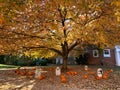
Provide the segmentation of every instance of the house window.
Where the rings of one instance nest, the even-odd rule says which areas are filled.
[[[93,50],[93,57],[99,57],[99,53],[98,50]]]
[[[104,49],[103,52],[103,56],[106,57],[110,57],[110,49]]]

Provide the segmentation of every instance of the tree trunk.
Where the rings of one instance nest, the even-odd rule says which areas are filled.
[[[63,61],[62,68],[62,72],[66,72],[67,70],[67,62],[68,56],[63,56]]]

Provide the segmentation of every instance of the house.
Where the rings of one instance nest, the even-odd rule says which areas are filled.
[[[88,64],[97,65],[109,65],[116,66],[120,66],[120,46],[116,45],[114,49],[108,48],[102,49],[104,50],[100,52],[103,52],[101,53],[96,49],[90,50],[88,51],[89,55],[89,57]]]

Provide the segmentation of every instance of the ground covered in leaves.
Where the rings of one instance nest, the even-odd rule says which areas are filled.
[[[55,68],[57,67],[53,66],[55,67],[42,67],[43,71],[44,70],[48,72],[41,74],[45,76],[45,78],[41,80],[39,79],[35,79],[34,76],[29,77],[29,75],[25,76],[27,75],[24,76],[20,74],[16,74],[14,69],[8,70],[0,70],[0,90],[120,90],[120,71],[118,70],[113,69],[115,68],[109,67],[102,67],[105,75],[106,71],[108,74],[106,79],[101,78],[100,80],[96,79],[96,72],[98,67],[94,66],[89,66],[89,70],[87,71],[84,70],[84,66],[69,66],[69,71],[65,73],[61,73],[66,77],[66,82],[61,82],[61,76],[56,76],[55,73]],[[34,71],[34,68],[30,68],[26,70],[29,72],[30,71]],[[85,80],[84,75],[86,75],[88,76]],[[112,68],[113,72],[110,72],[110,69]],[[71,72],[77,72],[75,73],[69,73]],[[20,71],[23,72],[23,69]]]

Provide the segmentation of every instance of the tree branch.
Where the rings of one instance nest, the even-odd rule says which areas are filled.
[[[78,39],[72,43],[68,48],[68,51],[70,51],[76,46],[80,43],[79,39]]]
[[[43,46],[40,46],[36,47],[24,47],[22,48],[28,49],[32,49],[39,48],[43,48],[48,49],[57,53],[60,55],[63,55],[61,54],[63,53],[58,50],[54,48]]]
[[[13,31],[10,32],[20,35],[28,36],[32,38],[34,37],[42,39],[45,39],[45,37],[35,36],[37,35],[32,35],[24,33],[17,32]]]

